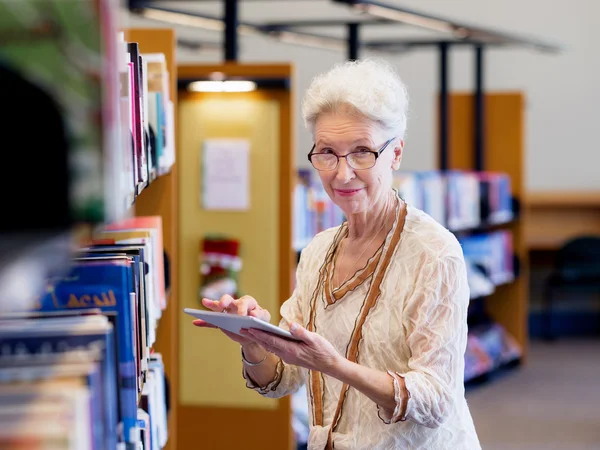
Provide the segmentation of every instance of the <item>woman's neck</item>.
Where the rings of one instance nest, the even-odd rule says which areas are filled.
[[[394,191],[384,196],[370,208],[359,213],[347,216],[348,224],[348,239],[352,241],[359,241],[364,238],[371,237],[375,234],[377,234],[383,229],[387,229],[386,224],[393,223],[394,217],[396,213],[395,209],[396,201]]]

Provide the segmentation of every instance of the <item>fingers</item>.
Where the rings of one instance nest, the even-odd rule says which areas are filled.
[[[208,328],[217,328],[217,327],[204,321],[205,320],[197,319],[192,322],[194,326]]]
[[[233,308],[229,311],[230,306],[235,302],[234,298],[230,295],[223,295],[218,303],[221,308],[222,311],[234,312],[233,311]]]
[[[245,295],[239,299],[233,302],[237,307],[237,315],[249,315],[250,312],[259,307],[257,301],[253,297]]]
[[[294,337],[302,340],[307,343],[311,343],[313,340],[314,334],[307,330],[302,326],[295,322],[288,321],[290,332]]]
[[[207,307],[206,308],[216,312],[218,312],[222,311],[222,307],[220,306],[220,302],[205,298],[203,298],[202,301],[203,306]]]
[[[263,343],[253,335],[250,333],[248,329],[242,329],[241,328],[240,333],[244,338],[257,344],[261,346],[263,346]]]
[[[254,338],[254,340],[269,352],[272,353],[279,354],[287,349],[290,344],[288,340],[272,334],[264,332],[258,329],[250,328],[247,333]]]
[[[253,297],[246,295],[238,299],[234,299],[231,295],[223,295],[219,301],[215,301],[210,299],[204,298],[202,300],[202,304],[208,309],[215,312],[226,312],[230,314],[234,314],[244,316],[252,316],[269,322],[271,316],[269,312],[261,307]]]

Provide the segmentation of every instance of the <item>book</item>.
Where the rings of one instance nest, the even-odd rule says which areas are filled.
[[[130,58],[132,74],[132,106],[131,104],[134,143],[134,150],[136,157],[138,183],[136,187],[136,194],[140,194],[148,182],[148,168],[146,144],[146,137],[144,125],[144,111],[143,107],[144,101],[144,92],[141,62],[138,43],[129,42],[128,45],[128,50]]]
[[[165,276],[163,236],[162,216],[139,216],[112,223],[105,226],[105,230],[109,232],[116,231],[148,231],[151,233],[154,250],[152,273],[158,297],[158,304],[161,310],[165,309],[167,305],[167,293],[165,280]],[[110,235],[105,234],[104,237],[109,239],[115,237]]]
[[[132,260],[128,257],[112,257],[108,260],[90,258],[86,261],[74,261],[73,268],[67,276],[59,280],[49,288],[49,292],[40,299],[37,310],[42,311],[73,310],[97,308],[115,318],[117,331],[116,352],[118,363],[118,375],[120,419],[123,428],[122,437],[123,442],[133,442],[135,435],[138,386],[137,350],[136,348],[137,340],[135,336],[135,304],[131,296],[132,276]]]
[[[5,400],[19,396],[23,398],[15,403],[23,408],[23,420],[35,420],[34,410],[28,409],[31,405],[22,399],[36,392],[59,393],[62,386],[68,392],[77,387],[84,388],[90,401],[86,409],[92,414],[88,424],[82,423],[76,426],[90,427],[90,439],[102,448],[115,448],[117,440],[117,406],[114,400],[117,396],[116,357],[116,346],[114,340],[114,329],[108,318],[95,313],[81,316],[70,315],[45,317],[34,314],[29,318],[22,314],[20,318],[1,318],[0,323],[0,398]],[[78,437],[81,446],[76,448],[85,448]],[[0,401],[5,406],[6,401]]]
[[[138,180],[138,171],[133,169],[137,167],[137,158],[134,151],[133,136],[132,94],[133,72],[133,68],[129,58],[127,42],[125,40],[124,33],[118,33],[118,62],[119,84],[119,127],[121,154],[120,164],[121,172],[121,182],[120,187],[122,191],[116,193],[128,209],[134,202]]]

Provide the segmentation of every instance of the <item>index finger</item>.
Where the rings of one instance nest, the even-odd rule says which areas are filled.
[[[223,295],[218,303],[221,309],[220,310],[222,311],[227,310],[230,306],[235,301],[233,297],[230,295],[226,294],[224,295]]]
[[[247,296],[243,296],[234,302],[237,307],[237,315],[248,315],[252,311],[258,307],[258,303],[253,297]]]
[[[203,306],[213,311],[217,311],[218,312],[222,311],[222,308],[220,307],[220,303],[219,301],[215,301],[207,298],[203,298],[202,301]]]

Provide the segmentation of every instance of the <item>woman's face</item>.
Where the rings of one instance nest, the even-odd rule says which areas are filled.
[[[318,170],[322,183],[326,191],[334,203],[340,207],[346,216],[367,211],[375,204],[388,195],[392,184],[392,172],[400,167],[403,143],[395,138],[378,157],[374,166],[368,169],[353,169],[348,163],[347,158],[340,158],[337,168],[333,170]],[[334,113],[321,114],[315,124],[315,147],[312,153],[334,153],[341,157],[352,152],[371,151],[379,151],[392,136],[386,136],[380,126],[366,117],[361,117],[356,115],[338,112]],[[354,159],[360,162],[361,155]],[[359,165],[355,162],[353,166]]]

